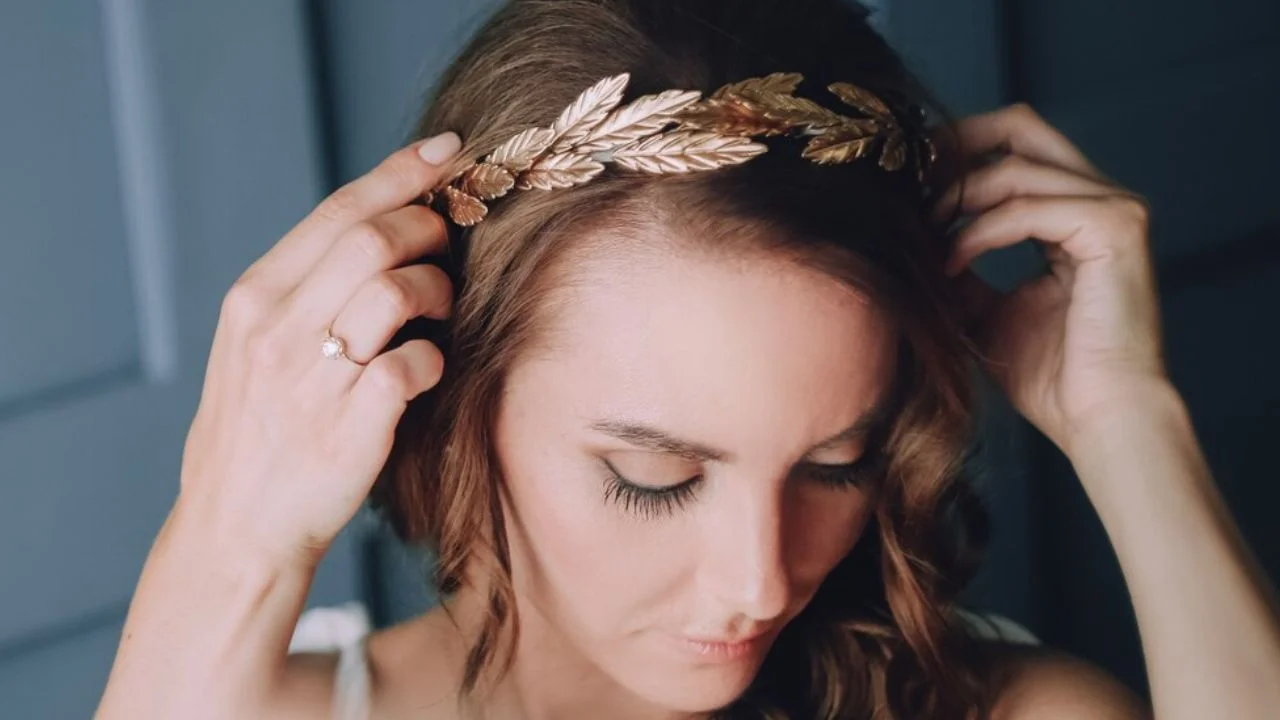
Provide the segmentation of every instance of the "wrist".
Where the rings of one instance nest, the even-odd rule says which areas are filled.
[[[312,566],[258,550],[224,523],[214,522],[210,509],[183,498],[174,503],[151,548],[134,593],[108,689],[110,708],[133,707],[135,700],[148,706],[144,712],[119,712],[130,716],[167,717],[174,715],[172,708],[188,706],[193,697],[238,716],[260,716],[254,708],[271,696],[282,672],[290,639],[314,577]]]
[[[160,535],[164,541],[222,567],[266,580],[302,577],[309,577],[315,572],[323,552],[306,553],[265,542],[243,523],[180,494],[173,506]]]
[[[1172,384],[1166,381],[1154,381],[1147,383],[1135,384],[1121,392],[1112,394],[1107,402],[1096,405],[1069,423],[1071,430],[1063,451],[1073,463],[1086,461],[1096,456],[1111,454],[1131,445],[1135,433],[1163,432],[1189,430],[1191,426],[1190,414],[1181,395]]]
[[[1153,387],[1117,400],[1115,405],[1100,410],[1088,420],[1079,424],[1066,454],[1098,513],[1150,501],[1153,493],[1167,494],[1177,487],[1196,492],[1205,491],[1204,482],[1211,482],[1188,409],[1180,395],[1170,386],[1163,388]]]

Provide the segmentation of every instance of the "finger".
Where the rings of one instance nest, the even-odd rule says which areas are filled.
[[[953,276],[969,265],[973,259],[987,251],[1012,245],[1031,238],[1060,247],[1076,264],[1126,253],[1133,248],[1146,252],[1147,208],[1140,198],[1122,193],[1103,196],[1072,197],[1050,196],[1034,196],[1013,198],[979,216],[959,232],[952,255],[946,263],[946,273]]]
[[[1073,195],[1082,196],[1110,194],[1116,192],[1116,188],[1054,165],[1048,165],[1020,155],[1010,154],[997,161],[972,171],[962,182],[958,181],[946,190],[933,210],[934,219],[939,221],[951,215],[959,198],[961,213],[972,214],[983,212],[1014,197],[1037,195]]]
[[[408,205],[388,213],[363,220],[350,227],[332,246],[303,280],[291,298],[289,312],[312,327],[327,327],[361,285],[377,274],[443,249],[447,238],[447,229],[441,216],[429,208],[418,205]]]
[[[415,339],[374,358],[361,374],[349,392],[347,408],[353,434],[375,434],[363,439],[372,442],[384,442],[389,449],[392,433],[408,402],[437,384],[443,372],[444,358],[437,346],[426,340]],[[362,438],[352,438],[353,442],[359,442]]]
[[[962,152],[967,155],[979,155],[998,150],[1021,155],[1039,162],[1052,165],[1103,181],[1104,177],[1075,145],[1061,132],[1046,121],[1026,103],[1016,103],[1000,109],[967,117],[957,122],[956,130]]]
[[[412,318],[422,316],[439,319],[448,317],[452,309],[453,288],[449,277],[442,269],[431,265],[409,265],[377,274],[362,285],[334,321],[332,329],[334,334],[345,339],[349,356],[359,363],[368,364],[387,344],[401,327]]]
[[[408,204],[439,182],[448,171],[447,162],[458,150],[461,142],[456,134],[448,132],[400,149],[388,156],[369,172],[339,188],[319,203],[314,210],[285,235],[276,245],[252,265],[246,273],[277,289],[281,295],[294,288],[343,232],[356,223]]]

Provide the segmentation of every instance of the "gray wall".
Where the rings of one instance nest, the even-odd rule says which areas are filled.
[[[316,115],[307,16],[302,2],[167,3],[160,0],[16,0],[0,4],[0,317],[0,602],[0,716],[8,718],[87,718],[97,704],[141,563],[176,493],[183,440],[196,403],[221,296],[236,276],[321,198],[328,184]],[[327,561],[313,592],[313,602],[337,602],[358,592],[355,546],[345,536]]]

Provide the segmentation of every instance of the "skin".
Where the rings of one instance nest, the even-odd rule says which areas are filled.
[[[781,261],[763,259],[739,265],[643,249],[657,244],[630,238],[623,280],[613,263],[595,263],[556,319],[557,350],[521,365],[511,376],[496,435],[509,493],[507,514],[525,646],[531,656],[558,657],[556,669],[517,693],[556,698],[561,683],[597,689],[600,709],[652,717],[655,710],[705,711],[726,704],[745,690],[777,632],[805,606],[827,574],[851,549],[872,511],[870,488],[822,484],[808,466],[850,464],[864,454],[865,433],[822,444],[851,426],[885,395],[896,355],[893,329],[866,301],[834,281]],[[607,500],[605,460],[634,483],[670,488],[697,476],[696,496],[679,507],[648,512]],[[590,427],[601,419],[643,423],[724,453],[721,460],[702,460],[639,445]],[[735,640],[761,634],[750,653],[726,662],[681,646],[683,637]]]
[[[585,285],[568,338],[596,362],[567,373],[568,358],[527,363],[508,400],[499,435],[511,480],[507,511],[529,629],[514,667],[488,709],[495,718],[579,716],[617,701],[632,716],[664,717],[725,699],[745,683],[755,657],[713,668],[663,657],[665,630],[734,633],[778,626],[811,592],[816,579],[855,538],[860,499],[788,477],[792,462],[871,403],[883,374],[874,314],[827,284],[763,262],[735,274],[697,262],[681,263],[682,278],[635,262],[634,283]],[[415,144],[331,196],[249,269],[228,295],[212,348],[205,389],[185,447],[179,497],[147,558],[97,717],[104,718],[329,717],[333,657],[288,657],[287,646],[321,555],[360,505],[384,460],[405,402],[436,384],[443,360],[437,349],[420,340],[377,355],[402,322],[415,315],[447,316],[451,294],[444,276],[403,265],[442,246],[440,217],[406,204],[442,178],[441,157],[424,162]],[[1136,610],[1157,718],[1268,718],[1280,702],[1280,608],[1213,483],[1184,403],[1165,373],[1144,201],[1103,177],[1068,140],[1023,104],[961,121],[962,148],[975,157],[1002,148],[1006,157],[972,172],[965,197],[951,196],[973,220],[957,236],[949,269],[964,291],[968,321],[990,363],[987,368],[1016,409],[1068,456],[1113,543]],[[670,519],[639,520],[603,503],[591,456],[615,456],[637,476],[680,476],[686,468],[583,431],[584,418],[624,413],[736,453],[735,461],[707,466],[703,494]],[[433,612],[373,636],[374,717],[449,717],[465,637],[478,605],[464,592],[458,600],[460,631]],[[1138,718],[1145,709],[1096,667],[1047,649],[1004,650],[1011,681],[996,688],[996,718]],[[965,269],[975,256],[1032,238],[1044,248],[1053,271],[1007,295],[998,294]],[[351,363],[325,360],[314,350],[328,325],[350,342]],[[599,393],[550,393],[547,388],[594,384]],[[788,354],[780,336],[806,351]]]

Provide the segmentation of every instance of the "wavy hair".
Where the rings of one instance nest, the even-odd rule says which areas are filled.
[[[446,369],[438,387],[410,403],[371,499],[402,540],[436,549],[435,581],[444,593],[454,592],[473,571],[486,579],[489,612],[467,658],[462,692],[465,697],[508,670],[518,627],[499,495],[500,469],[492,435],[505,379],[518,358],[539,342],[553,308],[546,300],[594,233],[614,229],[653,229],[729,257],[762,250],[823,272],[869,296],[897,327],[896,413],[872,444],[882,469],[873,519],[851,553],[830,573],[809,605],[783,630],[750,689],[718,715],[725,718],[977,718],[989,713],[985,652],[951,611],[986,541],[986,516],[965,474],[975,446],[975,352],[960,324],[955,289],[942,271],[948,241],[942,224],[929,221],[929,199],[963,174],[949,116],[869,23],[865,7],[840,0],[511,0],[487,20],[440,79],[429,99],[415,138],[453,129],[465,139],[460,158],[478,158],[526,127],[548,126],[578,94],[604,76],[630,72],[629,98],[673,88],[711,91],[728,82],[778,71],[801,72],[814,100],[831,81],[852,82],[897,105],[916,104],[937,116],[939,159],[924,186],[909,172],[888,173],[871,160],[824,167],[802,159],[794,139],[770,139],[771,151],[740,166],[682,176],[645,177],[609,169],[587,185],[564,190],[517,192],[496,203],[485,221],[470,229],[452,228],[446,267],[458,293],[453,319],[408,325],[399,338],[428,336],[445,351]]]

